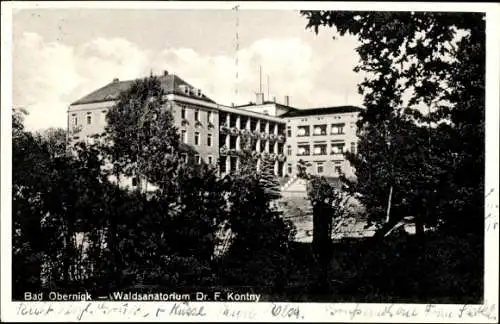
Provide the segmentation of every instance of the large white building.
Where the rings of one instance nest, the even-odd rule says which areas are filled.
[[[300,109],[289,106],[289,96],[285,97],[285,102],[265,101],[263,93],[258,93],[256,101],[247,105],[237,106],[222,105],[207,97],[201,89],[194,87],[177,76],[166,71],[159,78],[166,94],[167,104],[171,105],[175,124],[178,128],[182,142],[193,149],[196,153],[193,157],[196,163],[216,164],[220,160],[219,169],[222,174],[236,170],[240,163],[238,153],[243,136],[255,138],[254,152],[258,156],[268,155],[275,161],[274,170],[278,177],[289,177],[296,174],[298,161],[303,160],[310,164],[309,173],[331,177],[338,177],[341,172],[351,176],[353,172],[343,154],[347,150],[356,150],[356,127],[355,123],[362,108],[351,106],[343,106],[308,109]],[[68,131],[71,141],[84,140],[97,133],[103,133],[106,122],[106,113],[115,103],[120,93],[128,88],[134,80],[122,81],[116,79],[71,104],[68,109]]]

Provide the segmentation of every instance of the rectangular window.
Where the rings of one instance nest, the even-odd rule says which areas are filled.
[[[314,128],[313,135],[318,136],[326,135],[327,133],[327,125],[325,124],[321,125],[314,125]]]
[[[213,113],[212,111],[208,111],[207,116],[207,122],[209,123],[213,123]]]
[[[196,109],[194,115],[194,117],[195,121],[199,121],[199,109]]]
[[[290,156],[292,155],[292,149],[291,145],[288,145],[287,148],[287,155]]]
[[[287,173],[290,174],[292,173],[292,165],[290,162],[287,167]]]
[[[92,117],[91,115],[87,115],[86,117],[87,125],[91,125],[92,123]]]
[[[195,163],[197,164],[201,164],[201,159],[200,155],[196,154],[195,157]]]
[[[186,119],[186,109],[187,108],[183,107],[181,109],[181,117],[182,119]]]
[[[78,117],[75,115],[73,115],[73,125],[77,126],[78,124]]]
[[[327,144],[315,144],[314,146],[314,150],[313,154],[316,155],[326,155],[327,153]]]
[[[104,123],[106,122],[107,110],[102,110],[101,113],[102,118],[102,122]]]
[[[181,156],[181,161],[183,161],[185,163],[189,162],[188,161],[188,157],[187,153],[182,153]]]
[[[213,164],[213,156],[209,155],[207,158],[208,165],[209,163],[210,165]]]
[[[324,167],[323,162],[317,162],[317,173],[320,174],[324,172]]]
[[[133,177],[132,180],[132,186],[135,187],[137,186],[138,182],[138,181],[137,177]]]
[[[287,126],[287,137],[291,137],[292,135],[292,133],[291,126]]]
[[[339,175],[340,175],[342,171],[341,166],[335,166],[334,169],[335,173]]]
[[[194,143],[195,145],[199,145],[199,140],[200,134],[199,132],[195,132],[194,137]]]
[[[356,143],[355,142],[351,142],[351,153],[355,153],[356,147]]]
[[[345,124],[343,123],[341,124],[332,124],[331,127],[331,134],[344,134],[344,128]]]
[[[306,156],[310,155],[310,146],[308,145],[298,145],[297,157],[298,156]]]
[[[310,136],[310,127],[308,126],[299,126],[297,129],[297,137],[308,136]]]
[[[211,147],[212,145],[212,134],[207,134],[207,146]]]
[[[187,144],[188,141],[187,136],[187,132],[186,130],[182,130],[181,132],[181,136],[182,142]]]
[[[342,143],[340,144],[331,144],[331,154],[342,154],[344,151],[344,144]]]

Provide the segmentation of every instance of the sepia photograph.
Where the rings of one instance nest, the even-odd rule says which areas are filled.
[[[11,313],[17,316],[71,314],[83,321],[100,312],[143,317],[182,316],[191,321],[210,313],[210,307],[225,305],[214,320],[255,320],[255,312],[230,308],[240,302],[272,305],[268,320],[305,320],[305,306],[354,305],[351,311],[329,307],[323,321],[336,321],[335,314],[354,321],[356,314],[401,321],[422,320],[424,315],[448,321],[498,321],[498,276],[498,62],[491,64],[490,48],[494,48],[493,61],[498,61],[499,35],[491,21],[499,16],[497,7],[461,10],[448,6],[442,9],[398,3],[397,9],[361,6],[296,3],[213,2],[157,4],[153,7],[130,1],[130,7],[110,4],[23,5],[14,1],[8,23],[2,13],[2,71],[8,64],[10,76],[2,73],[2,314],[6,302],[17,302]],[[139,308],[156,304],[154,311],[142,314]],[[396,308],[396,304],[414,304],[423,308]],[[437,308],[460,305],[455,312]],[[72,302],[83,308],[67,308]]]

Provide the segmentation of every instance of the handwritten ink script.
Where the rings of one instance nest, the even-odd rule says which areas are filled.
[[[496,203],[488,202],[488,198],[493,197],[492,195],[495,191],[494,187],[487,192],[485,196],[486,202],[486,206],[487,214],[485,218],[485,231],[488,232],[494,232],[498,231],[499,227],[498,212],[498,203]]]
[[[44,320],[43,318],[54,320],[87,321],[91,319],[104,320],[159,320],[184,319],[190,321],[239,320],[246,321],[295,321],[324,319],[325,309],[329,319],[345,321],[356,321],[369,319],[376,320],[399,320],[403,322],[408,320],[441,321],[456,321],[497,322],[498,310],[496,304],[486,302],[482,305],[440,305],[436,304],[418,305],[411,305],[389,304],[384,305],[356,304],[329,304],[255,303],[251,304],[243,303],[209,303],[187,302],[155,303],[126,302],[124,303],[106,302],[56,303],[45,303],[21,302],[16,305],[15,313],[19,318]]]
[[[381,319],[388,318],[392,318],[404,321],[405,319],[410,320],[421,319],[460,320],[472,320],[472,319],[493,321],[497,321],[497,304],[487,304],[481,305],[460,305],[457,307],[448,307],[441,305],[427,304],[423,308],[419,305],[405,305],[389,304],[380,308],[363,307],[360,303],[351,307],[335,306],[329,307],[329,315],[335,317],[340,317],[344,318],[347,316],[349,320],[355,320],[363,318],[377,318]]]

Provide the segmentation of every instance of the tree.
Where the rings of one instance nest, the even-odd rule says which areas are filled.
[[[484,164],[484,96],[485,22],[483,13],[395,12],[354,12],[302,11],[308,21],[307,28],[314,28],[317,33],[320,26],[336,27],[341,36],[348,34],[355,35],[361,43],[357,50],[361,62],[354,70],[366,74],[365,80],[359,86],[359,90],[364,96],[365,111],[358,123],[360,142],[358,155],[349,155],[349,159],[356,167],[357,183],[352,187],[362,195],[362,201],[375,216],[375,221],[380,222],[390,188],[394,188],[396,205],[420,214],[417,218],[417,232],[422,233],[425,222],[437,223],[444,227],[468,229],[480,227],[482,215],[480,202],[483,198],[484,167],[474,167]],[[427,150],[410,153],[411,163],[405,167],[402,153],[425,143]],[[465,167],[470,171],[465,179],[459,177],[457,172]],[[400,182],[413,182],[413,189],[410,193],[407,186],[400,186]],[[404,138],[401,146],[390,145]],[[426,205],[426,210],[418,210],[419,205]],[[473,192],[472,187],[481,188]],[[451,218],[444,215],[456,215]]]
[[[274,172],[274,161],[269,156],[265,156],[261,159],[260,178],[260,183],[264,189],[264,191],[269,199],[269,200],[273,200],[281,198],[280,184]]]
[[[155,76],[151,76],[142,80],[137,80],[125,91],[121,92],[115,106],[110,109],[107,115],[106,138],[108,145],[108,155],[113,164],[114,174],[118,176],[137,177],[154,185],[162,192],[167,193],[170,179],[174,176],[178,166],[180,153],[179,136],[176,128],[173,124],[173,118],[169,106],[165,100],[165,94],[159,78]]]

